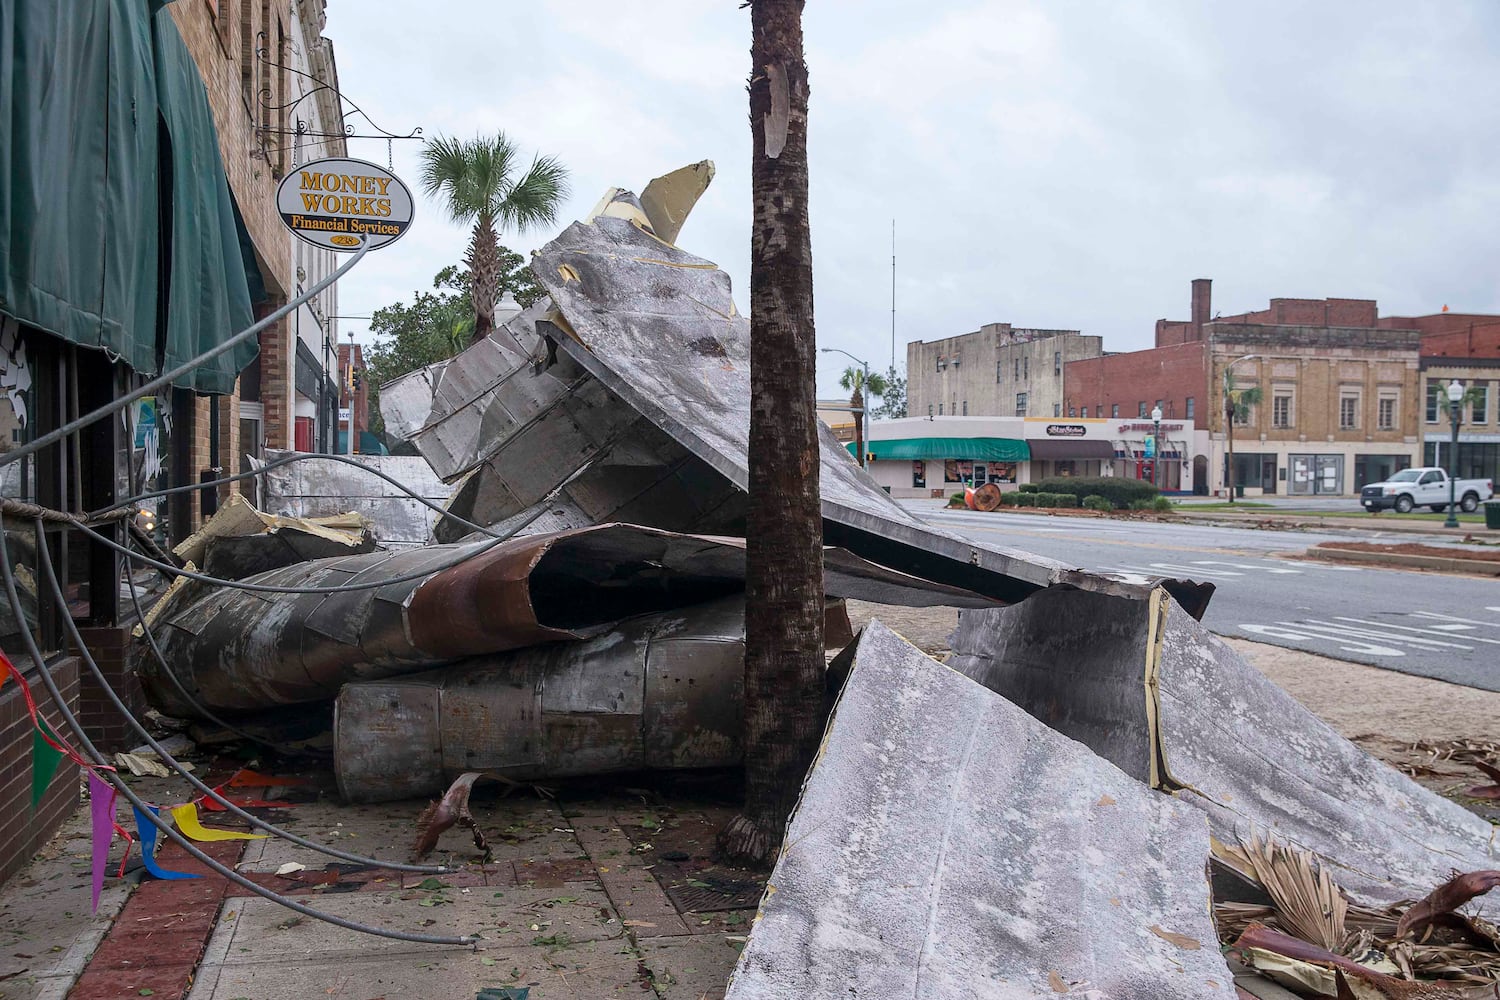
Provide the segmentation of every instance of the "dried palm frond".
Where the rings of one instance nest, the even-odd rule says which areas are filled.
[[[1293,935],[1330,951],[1340,951],[1348,935],[1346,921],[1348,903],[1341,889],[1308,851],[1252,836],[1235,847],[1223,846],[1215,851],[1228,863],[1261,885],[1272,899],[1277,924]]]

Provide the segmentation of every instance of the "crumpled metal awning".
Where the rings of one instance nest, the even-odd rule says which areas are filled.
[[[864,1000],[1054,997],[1063,993],[1123,1000],[1230,1000],[1237,996],[1210,920],[1207,831],[1198,810],[1146,788],[1088,750],[973,682],[927,657],[876,621],[859,636],[852,669],[788,830],[749,939],[729,985],[726,1000],[856,996]]]
[[[413,578],[352,592],[284,594],[189,585],[170,597],[154,618],[161,649],[176,678],[199,704],[215,712],[253,711],[278,705],[334,699],[345,682],[414,672],[457,659],[598,635],[624,618],[681,608],[743,591],[744,539],[689,535],[632,525],[610,524],[545,534],[310,561],[249,577],[246,584],[321,588]],[[825,549],[825,592],[831,596],[916,606],[992,607],[993,600],[948,586],[908,577],[836,549]],[[148,695],[161,711],[184,718],[199,715],[155,659],[142,656],[138,670]]]
[[[1083,743],[1132,777],[1205,811],[1215,837],[1229,844],[1250,836],[1271,837],[1312,852],[1331,868],[1332,877],[1356,899],[1376,906],[1421,896],[1456,870],[1500,868],[1492,825],[1473,813],[1427,790],[1343,738],[1159,592],[1143,604],[1083,591],[1053,590],[1014,607],[961,614],[949,665],[1012,701],[1057,731]],[[1493,912],[1497,904],[1480,900],[1475,904]]]

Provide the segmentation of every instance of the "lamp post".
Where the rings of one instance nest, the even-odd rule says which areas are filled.
[[[1161,457],[1160,424],[1162,416],[1161,408],[1157,404],[1150,413],[1153,422],[1152,451],[1152,484],[1159,489],[1160,485],[1158,471],[1158,464]]]
[[[1458,440],[1461,421],[1461,404],[1464,394],[1464,387],[1455,378],[1446,388],[1451,426],[1450,470],[1449,468],[1450,498],[1444,527],[1458,528],[1456,497],[1456,483],[1458,468]]]
[[[1234,421],[1236,406],[1230,394],[1230,372],[1236,364],[1255,359],[1257,355],[1251,354],[1236,359],[1225,366],[1222,375],[1228,456],[1227,465],[1227,480],[1228,503],[1233,504],[1235,497],[1235,477],[1233,444],[1234,440]]]
[[[868,363],[841,349],[823,347],[819,349],[821,353],[840,353],[862,366],[863,380],[860,385],[860,397],[863,405],[857,408],[851,407],[851,411],[855,414],[859,430],[856,435],[857,445],[859,451],[858,460],[861,469],[867,469],[868,463],[864,438],[867,427],[865,416],[868,411],[867,399],[869,379],[869,367]]]

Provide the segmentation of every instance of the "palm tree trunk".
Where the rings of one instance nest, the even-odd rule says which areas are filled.
[[[752,130],[751,395],[747,537],[745,722],[746,798],[744,810],[719,835],[719,847],[730,859],[765,864],[774,856],[820,737],[824,686],[822,540],[815,400],[815,348],[806,137],[808,87],[801,22],[803,0],[753,0],[750,105]]]
[[[465,262],[470,272],[470,294],[475,320],[471,343],[487,338],[494,328],[494,308],[499,296],[500,265],[498,236],[491,216],[482,212],[475,223]]]

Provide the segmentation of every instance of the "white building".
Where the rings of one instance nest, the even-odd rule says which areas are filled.
[[[1150,440],[1157,427],[1149,420],[936,416],[873,421],[869,426],[867,451],[875,456],[867,468],[874,481],[896,497],[943,496],[961,489],[965,483],[993,482],[1006,489],[1054,476],[1121,476],[1155,481],[1165,492],[1194,492],[1194,458],[1208,448],[1207,434],[1189,421],[1165,420],[1160,423],[1160,450]]]

